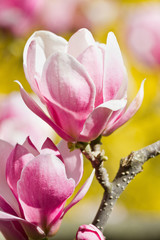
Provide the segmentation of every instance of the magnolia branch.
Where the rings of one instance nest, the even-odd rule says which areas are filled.
[[[121,159],[119,169],[116,176],[112,182],[109,181],[108,174],[106,170],[103,166],[103,162],[105,159],[103,151],[100,151],[100,139],[98,139],[83,147],[85,148],[80,147],[81,150],[85,157],[91,161],[92,165],[96,172],[96,177],[99,182],[104,189],[104,193],[102,201],[94,220],[93,223],[96,226],[102,231],[107,222],[110,215],[117,200],[130,182],[138,173],[142,172],[144,163],[151,158],[155,157],[160,154],[160,140],[140,150],[131,153],[126,157]]]

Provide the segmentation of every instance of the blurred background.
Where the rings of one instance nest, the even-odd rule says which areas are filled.
[[[56,142],[60,140],[50,127],[49,127],[28,110],[19,96],[19,87],[13,80],[19,80],[27,91],[31,93],[31,90],[25,78],[23,70],[23,48],[28,37],[36,30],[49,30],[64,37],[68,40],[73,33],[80,28],[85,27],[89,29],[97,41],[105,43],[108,32],[113,31],[117,37],[128,73],[129,82],[128,93],[129,101],[132,101],[138,90],[142,80],[146,78],[145,87],[145,94],[142,106],[136,115],[126,124],[116,131],[110,136],[102,139],[104,147],[108,160],[105,164],[111,180],[113,179],[119,166],[119,162],[121,158],[127,156],[130,152],[144,147],[160,139],[160,1],[120,0],[4,0],[0,0],[0,138],[8,141],[14,144],[17,142],[22,143],[29,134],[33,142],[38,140],[39,147],[48,135]],[[115,207],[105,231],[105,235],[107,240],[134,239],[138,240],[143,239],[160,239],[160,156],[146,163],[144,167],[144,171],[133,180],[122,194]],[[95,179],[87,196],[65,216],[61,227],[58,234],[53,238],[56,240],[73,239],[79,225],[92,222],[98,208],[103,192]],[[84,177],[81,185],[89,175],[92,169],[89,162],[85,161]],[[38,130],[41,126],[41,132]]]

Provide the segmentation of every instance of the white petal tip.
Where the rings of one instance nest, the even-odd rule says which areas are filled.
[[[115,34],[113,32],[109,32],[107,38],[107,42],[110,41],[114,41],[112,40],[116,41],[115,40],[117,41]]]
[[[17,80],[14,80],[15,84],[16,83],[21,87],[19,88],[23,88],[22,84]]]

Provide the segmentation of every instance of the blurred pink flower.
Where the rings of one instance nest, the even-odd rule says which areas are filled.
[[[82,176],[83,170],[83,161],[82,156],[79,150],[72,152],[68,150],[66,142],[62,140],[57,148],[48,138],[45,142],[39,152],[28,137],[22,146],[18,144],[13,148],[9,143],[0,140],[0,157],[1,161],[0,176],[0,229],[7,240],[26,240],[28,239],[39,240],[45,237],[53,236],[57,231],[64,215],[69,209],[83,198],[91,184],[94,175],[94,171],[67,207],[65,207],[66,201],[73,193]]]
[[[88,26],[89,23],[81,11],[80,12],[81,7],[86,0],[46,0],[43,2],[43,6],[40,13],[39,20],[40,25],[46,29],[58,33],[70,32],[71,31],[78,28],[79,24],[81,26]]]
[[[0,27],[10,30],[14,35],[21,36],[25,35],[32,31],[33,29],[37,29],[41,28],[53,31],[57,33],[61,32],[62,33],[71,31],[79,26],[79,25],[88,26],[87,18],[85,18],[84,14],[80,11],[81,7],[86,0],[0,0]]]
[[[76,240],[105,240],[105,239],[102,233],[98,228],[91,224],[87,225],[81,225],[78,230],[76,236]]]
[[[86,29],[81,29],[72,36],[68,42],[64,39],[50,32],[44,31],[35,32],[29,39],[26,44],[24,51],[24,69],[26,77],[33,90],[39,97],[43,104],[45,104],[50,115],[51,119],[44,113],[31,97],[30,98],[21,86],[21,94],[26,104],[31,110],[45,121],[64,139],[68,141],[80,141],[87,142],[96,138],[100,135],[109,135],[133,116],[139,108],[143,99],[143,82],[136,97],[126,111],[127,95],[127,84],[128,80],[126,70],[116,38],[113,33],[109,33],[106,45],[95,42],[91,33]]]
[[[14,145],[18,142],[20,144],[22,144],[25,140],[27,136],[30,136],[30,138],[34,144],[38,147],[40,147],[46,138],[49,137],[53,139],[51,140],[55,139],[55,133],[48,124],[47,124],[37,116],[32,113],[26,106],[23,101],[19,92],[14,92],[6,96],[2,95],[1,94],[0,101],[0,139],[2,139]]]
[[[128,48],[135,58],[140,62],[145,65],[149,67],[155,67],[153,68],[159,67],[160,63],[160,26],[160,4],[153,4],[149,3],[151,4],[146,4],[136,8],[132,10],[132,12],[126,20],[127,21],[126,26],[127,24],[126,31],[126,35],[125,37],[127,42]]]
[[[33,27],[37,20],[37,16],[42,6],[42,4],[44,0],[1,0],[0,3],[0,27],[6,28],[10,30],[13,34],[18,35],[24,35],[33,28]]]

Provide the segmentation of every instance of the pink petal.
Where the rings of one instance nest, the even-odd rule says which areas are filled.
[[[28,150],[22,146],[18,144],[17,144],[13,151],[11,153],[7,161],[6,168],[6,174],[7,182],[10,187],[17,198],[17,183],[20,178],[22,170],[27,163],[32,160],[34,156],[28,152]]]
[[[111,31],[108,35],[106,49],[105,55],[104,72],[103,92],[103,97],[105,102],[111,99],[119,99],[123,98],[126,94],[127,88],[127,82],[128,80],[126,71],[119,46],[117,42],[116,38],[112,32]]]
[[[17,216],[17,214],[14,210],[7,202],[1,195],[0,197],[0,210],[13,215]]]
[[[24,168],[22,173],[21,178],[18,183],[18,193],[19,199],[25,215],[25,219],[36,224],[45,230],[50,222],[57,218],[57,215],[61,214],[64,204],[68,197],[70,197],[74,190],[75,186],[73,179],[69,179],[67,178],[64,165],[61,160],[54,155],[48,154],[46,155],[40,155],[36,157]]]
[[[47,138],[43,145],[42,144],[41,153],[45,154],[43,153],[49,153],[53,154],[57,157],[63,162],[64,162],[62,157],[58,149],[54,143],[48,138]]]
[[[47,58],[48,57],[54,52],[59,50],[63,51],[65,50],[67,45],[67,41],[64,39],[48,31],[37,31],[29,38],[25,46],[23,55],[24,69],[26,76],[27,79],[33,90],[34,91],[40,96],[38,85],[41,78],[41,75],[44,64]]]
[[[40,240],[45,236],[44,232],[38,227],[35,225],[23,219],[13,215],[0,211],[0,222],[4,221],[4,222],[8,223],[6,222],[10,221],[8,222],[17,221],[22,225],[26,232],[28,237],[32,238],[30,239],[35,239]]]
[[[27,137],[25,141],[22,146],[28,150],[28,152],[29,152],[35,156],[36,156],[40,153],[39,152],[32,142],[30,138],[31,137]]]
[[[68,54],[69,54],[76,58],[86,49],[90,46],[94,46],[95,45],[95,41],[91,33],[91,32],[84,28],[81,29],[74,34],[73,34],[69,40],[68,45]]]
[[[95,107],[99,105],[103,102],[103,94],[102,90],[103,84],[103,67],[104,69],[103,63],[104,59],[103,58],[103,54],[100,48],[99,48],[95,45],[96,46],[91,46],[86,49],[77,59],[85,68],[92,79],[95,85],[96,89],[96,94]]]
[[[48,109],[49,113],[56,123],[58,125],[69,135],[76,139],[80,132],[83,126],[85,120],[89,113],[93,110],[95,95],[95,88],[92,81],[89,77],[87,73],[81,64],[71,56],[59,52],[51,56],[46,63],[44,68],[43,77],[41,88],[41,91],[46,98],[46,102]]]
[[[105,136],[109,135],[114,131],[125,123],[137,112],[141,105],[143,100],[144,94],[144,80],[141,85],[140,89],[136,96],[132,102],[129,106],[125,113],[113,124],[113,123],[107,127],[103,134]]]
[[[20,88],[21,95],[25,103],[32,112],[33,112],[42,119],[50,125],[59,135],[67,141],[73,141],[73,139],[68,135],[52,121],[43,111],[37,104],[27,93],[22,87],[21,85]]]
[[[50,138],[47,138],[43,144],[41,149],[47,149],[45,148],[49,149],[54,150],[52,151],[58,152],[58,150],[56,146],[52,141]],[[56,153],[56,155],[57,155],[57,154]]]
[[[79,138],[79,141],[82,141],[87,142],[93,140],[102,134],[102,133],[106,127],[107,124],[110,118],[113,111],[117,111],[124,108],[126,104],[126,100],[124,99],[120,99],[122,100],[111,100],[100,105],[90,114],[85,123],[82,131]]]
[[[27,50],[27,53],[24,49],[25,60],[24,61],[24,70],[26,78],[28,81],[33,91],[41,98],[41,94],[39,91],[39,84],[41,77],[42,71],[46,58],[43,50],[40,46],[34,39],[30,44]]]
[[[58,219],[56,219],[52,222],[50,223],[48,229],[49,229],[48,236],[54,236],[57,232],[61,224],[62,220],[61,218],[60,220],[60,215],[56,218]]]
[[[73,199],[69,204],[69,205],[66,206],[61,217],[61,218],[65,215],[67,211],[81,200],[85,195],[88,191],[92,182],[94,176],[95,170],[93,170],[90,176],[83,185]]]
[[[1,221],[0,219],[0,230],[6,238],[8,240],[12,240],[14,236],[16,240],[17,239],[21,240],[25,239],[28,239],[21,225],[17,222],[14,221],[12,222]],[[17,216],[17,214],[15,212],[1,196],[0,197],[0,209],[6,213],[13,214],[11,215]]]
[[[75,180],[75,184],[77,185],[81,179],[83,172],[83,157],[80,151],[80,150],[76,149],[78,150],[71,151],[68,149],[67,142],[63,140],[58,144],[58,148],[60,152],[64,162],[67,176],[69,178],[73,178]]]
[[[28,40],[25,46],[23,56],[24,63],[27,67],[27,56],[29,49],[29,47],[32,41],[34,40],[43,50],[46,58],[47,58],[53,53],[57,51],[62,51],[64,52],[67,46],[67,41],[63,38],[51,32],[47,31],[37,31],[32,34],[32,35]]]
[[[76,240],[105,240],[105,239],[101,231],[95,226],[91,224],[87,225],[82,225],[80,226],[76,235]]]
[[[16,212],[17,213],[19,213],[19,209],[18,204],[8,185],[6,179],[6,163],[9,156],[13,148],[10,144],[4,141],[0,140],[0,173],[0,194],[6,201]]]
[[[2,221],[0,219],[0,230],[3,235],[4,236],[6,240],[14,240],[12,239],[21,240],[28,240],[28,238],[25,233],[25,231],[23,236],[22,233],[17,230],[14,225],[14,222]]]

